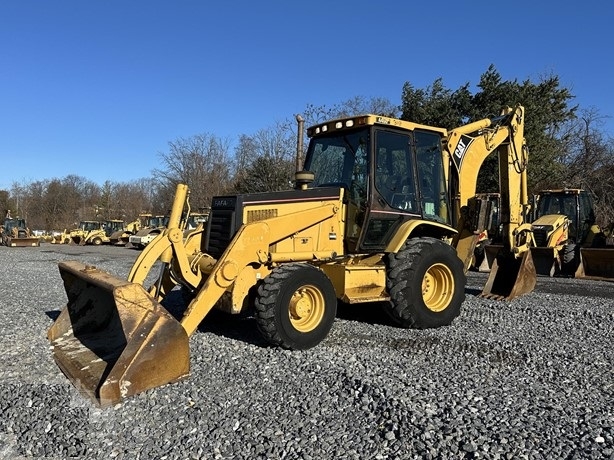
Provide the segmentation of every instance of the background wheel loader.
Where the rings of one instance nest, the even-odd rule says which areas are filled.
[[[491,151],[497,150],[507,165],[509,157],[522,163],[509,168],[518,173],[516,178],[504,171],[503,218],[504,229],[516,228],[524,204],[521,196],[526,160],[522,136],[523,108],[508,109],[502,117],[483,120],[452,131],[369,114],[325,122],[308,129],[310,140],[303,169],[297,167],[296,190],[214,197],[206,225],[184,233],[190,211],[188,186],[178,184],[167,228],[141,252],[125,281],[74,260],[58,264],[69,302],[48,331],[55,360],[61,369],[82,392],[104,407],[131,395],[186,377],[189,372],[189,338],[213,307],[236,315],[251,310],[260,333],[271,344],[290,349],[305,349],[318,345],[327,335],[336,317],[337,301],[354,304],[378,301],[395,322],[403,327],[430,328],[450,325],[460,311],[466,284],[464,261],[475,249],[476,231],[468,200],[475,192],[477,168]],[[506,282],[491,281],[486,293],[509,299],[533,289],[535,276],[531,271],[530,253],[509,230],[499,266]],[[191,301],[177,319],[162,306],[168,294],[179,287]],[[143,285],[154,267],[159,275],[150,287]],[[301,154],[302,127],[299,116],[299,150]],[[462,234],[457,239],[456,220]]]
[[[610,280],[614,280],[614,242],[609,244],[606,236],[607,228],[602,230],[596,223],[593,199],[585,189],[568,189],[543,190],[536,197],[535,219],[532,224],[535,245],[531,249],[538,274],[553,276],[558,275]]]

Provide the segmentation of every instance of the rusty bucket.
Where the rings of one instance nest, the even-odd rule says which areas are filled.
[[[94,267],[71,261],[58,263],[68,300],[67,305],[48,331],[55,361],[64,373],[81,392],[103,407],[118,403],[124,398],[164,384],[179,380],[189,375],[189,346],[188,337],[183,327],[173,316],[149,295],[141,285],[118,279]]]

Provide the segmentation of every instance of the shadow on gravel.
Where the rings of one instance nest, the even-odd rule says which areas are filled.
[[[271,346],[262,337],[258,331],[256,321],[252,314],[233,315],[213,309],[198,327],[198,331],[210,333],[262,347]],[[396,327],[395,323],[386,314],[382,306],[382,302],[375,302],[351,305],[339,302],[337,310],[337,319]],[[173,290],[166,296],[162,304],[176,319],[180,321],[188,304],[180,290]]]
[[[481,294],[483,290],[482,289],[470,288],[465,288],[465,292],[466,296],[472,296],[477,297]]]
[[[226,313],[213,309],[209,313],[199,326],[197,331],[211,333],[220,336],[262,347],[270,346],[267,342],[263,339],[258,331],[255,319],[250,315],[234,315]],[[180,321],[187,307],[187,302],[181,290],[172,290],[161,303],[174,318]]]
[[[349,304],[338,302],[337,318],[349,321],[355,321],[372,324],[396,327],[397,326],[384,310],[384,302],[374,302],[354,304]]]

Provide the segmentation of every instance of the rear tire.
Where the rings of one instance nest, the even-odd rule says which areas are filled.
[[[387,275],[387,287],[392,301],[386,305],[387,314],[400,326],[422,329],[439,327],[449,325],[459,315],[461,305],[465,298],[466,277],[463,268],[463,264],[449,244],[434,238],[409,239],[399,252],[388,254],[387,259],[388,270]]]
[[[334,288],[328,277],[319,269],[311,265],[303,263],[292,263],[278,266],[263,281],[258,288],[255,304],[255,316],[258,328],[263,336],[269,343],[289,349],[307,349],[316,346],[328,335],[336,316],[337,302]]]
[[[102,244],[102,239],[98,237],[97,237],[93,239],[92,242],[93,245],[98,246]]]

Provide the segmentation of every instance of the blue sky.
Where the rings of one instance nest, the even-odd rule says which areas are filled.
[[[592,0],[580,3],[521,1],[515,3],[486,1],[390,2],[313,0],[306,2],[283,1],[111,0],[7,0],[0,4],[0,187],[9,190],[12,184],[77,175],[101,184],[106,180],[125,182],[149,176],[159,165],[159,153],[167,151],[169,141],[206,132],[235,142],[240,134],[250,135],[303,111],[308,104],[331,106],[356,96],[386,98],[399,105],[405,81],[417,88],[425,88],[440,76],[446,88],[455,89],[467,82],[474,86],[492,63],[504,79],[533,80],[553,74],[577,97],[574,102],[585,108],[596,108],[602,116],[614,117],[611,40],[606,38],[612,26],[613,6]],[[614,118],[605,119],[604,132],[614,136]]]

